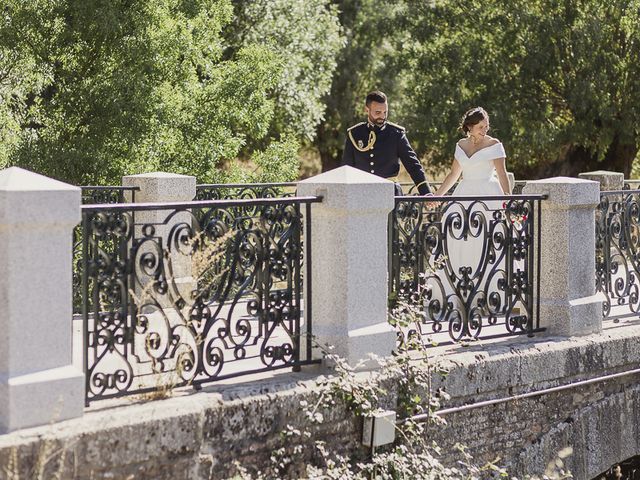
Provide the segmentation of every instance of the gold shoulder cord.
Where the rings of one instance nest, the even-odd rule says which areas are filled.
[[[348,134],[348,135],[353,145],[358,151],[363,152],[373,149],[374,145],[376,141],[376,135],[374,131],[370,131],[369,139],[368,140],[368,144],[364,147],[359,147],[354,139],[350,130],[349,129]]]
[[[390,122],[387,121],[387,124],[395,127],[403,131],[404,132],[406,132],[405,126],[404,128],[403,126]]]

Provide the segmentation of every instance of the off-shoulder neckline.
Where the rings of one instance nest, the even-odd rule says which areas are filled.
[[[473,158],[478,153],[483,151],[494,147],[498,145],[502,145],[501,141],[497,141],[497,142],[491,145],[482,148],[476,151],[470,156],[466,153],[464,149],[461,147],[459,143],[456,143],[457,148],[459,148],[465,156],[469,159]]]

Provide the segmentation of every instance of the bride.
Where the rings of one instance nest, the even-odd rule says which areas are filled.
[[[466,112],[461,121],[460,128],[466,136],[457,143],[451,170],[434,195],[438,196],[444,194],[450,189],[462,174],[463,178],[454,191],[452,195],[510,195],[510,189],[505,164],[506,155],[502,143],[498,140],[488,135],[489,127],[489,115],[483,108],[477,107]]]
[[[432,320],[450,322],[449,329],[455,331],[454,336],[476,336],[482,327],[482,317],[489,317],[491,322],[504,312],[506,302],[504,284],[506,273],[505,267],[504,248],[493,244],[494,233],[502,227],[503,200],[470,200],[445,202],[437,215],[440,219],[439,233],[440,241],[432,253],[442,261],[436,262],[436,270],[428,281],[432,284],[430,308]],[[436,196],[445,195],[462,174],[462,179],[453,192],[453,196],[486,196],[511,194],[505,166],[506,153],[501,142],[487,134],[490,126],[488,113],[481,106],[465,112],[459,127],[467,137],[457,141],[452,168],[436,192]]]

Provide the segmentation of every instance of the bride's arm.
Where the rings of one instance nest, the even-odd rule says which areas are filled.
[[[505,157],[493,160],[496,171],[500,185],[502,190],[505,195],[510,195],[511,193],[510,187],[506,171],[505,162]]]
[[[449,189],[453,186],[460,176],[462,169],[458,161],[454,158],[451,169],[449,173],[445,178],[440,186],[437,190],[434,195],[437,196],[443,195],[447,193]]]

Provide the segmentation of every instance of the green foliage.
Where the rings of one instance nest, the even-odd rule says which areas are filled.
[[[405,18],[413,42],[404,46],[407,83],[406,95],[412,99],[413,115],[408,121],[418,148],[438,164],[450,164],[454,143],[459,136],[456,130],[460,117],[467,108],[482,105],[490,111],[493,133],[505,142],[511,168],[524,174],[545,174],[570,173],[604,167],[628,172],[639,146],[640,130],[637,125],[640,101],[640,42],[638,26],[640,19],[640,3],[636,0],[557,2],[549,0],[493,0],[481,3],[439,0],[430,5],[423,1],[409,0],[412,15]]]
[[[245,166],[234,162],[226,169],[218,172],[217,182],[226,183],[267,183],[288,182],[297,177],[299,167],[298,152],[300,148],[300,142],[291,134],[285,134],[281,140],[272,140],[264,150],[255,152],[252,157],[255,168],[251,171]]]
[[[234,159],[249,139],[265,138],[274,117],[274,101],[268,98],[281,79],[282,65],[277,55],[264,46],[249,46],[238,49],[232,58],[223,59],[222,30],[232,20],[233,10],[229,0],[103,2],[96,0],[6,0],[4,4],[0,27],[0,138],[0,163],[20,165],[47,175],[78,184],[119,183],[120,175],[152,170],[162,170],[195,175],[202,181],[214,181],[220,177],[218,169],[221,159]]]
[[[272,97],[276,103],[275,116],[270,133],[275,136],[291,131],[301,142],[314,140],[317,124],[324,118],[326,106],[322,99],[329,91],[336,66],[336,56],[344,41],[338,20],[337,9],[329,0],[234,0],[236,19],[225,35],[233,53],[244,46],[256,44],[266,45],[282,61],[282,70]]]
[[[390,118],[402,122],[401,117],[394,116],[401,102],[401,97],[395,95],[403,81],[403,77],[398,74],[396,41],[400,44],[406,40],[406,35],[400,27],[402,19],[411,13],[405,9],[405,1],[385,0],[341,0],[333,2],[338,6],[340,13],[340,22],[345,32],[346,42],[338,57],[338,63],[329,95],[325,98],[327,113],[324,120],[318,127],[318,136],[315,143],[320,153],[323,169],[329,169],[339,165],[344,144],[346,128],[364,119],[364,103],[366,94],[371,90],[380,89],[390,95]]]
[[[0,12],[0,166],[19,165],[75,184],[118,183],[121,175],[158,169],[195,175],[204,183],[238,179],[294,179],[297,146],[314,141],[325,169],[338,165],[347,127],[362,119],[365,93],[377,87],[390,95],[390,119],[407,126],[411,142],[434,166],[450,164],[460,116],[468,107],[483,105],[491,112],[493,133],[506,144],[510,168],[521,178],[605,168],[629,172],[638,152],[640,131],[636,120],[640,113],[640,0],[554,2],[550,0],[491,0],[478,4],[453,0],[257,0],[173,0],[110,2],[95,0],[4,0]],[[234,161],[251,159],[259,170],[247,173]]]
[[[299,147],[299,143],[291,137],[285,137],[281,142],[272,142],[265,150],[254,155],[252,159],[259,168],[259,176],[251,178],[251,181],[268,183],[277,182],[286,182],[296,177],[298,169],[298,161],[297,154]]]

